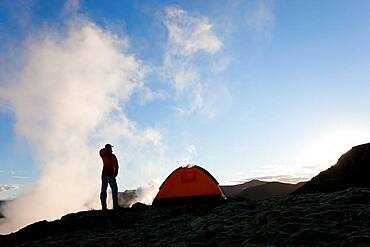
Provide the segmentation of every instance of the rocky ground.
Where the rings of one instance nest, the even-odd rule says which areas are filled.
[[[370,188],[351,188],[346,190],[327,194],[307,194],[293,195],[256,201],[245,199],[236,199],[217,205],[185,205],[174,207],[166,207],[158,208],[137,204],[133,208],[107,212],[97,211],[88,211],[64,216],[61,220],[50,222],[42,221],[26,227],[15,233],[8,235],[0,236],[0,246],[115,246],[119,245],[124,246],[362,246],[370,246]]]

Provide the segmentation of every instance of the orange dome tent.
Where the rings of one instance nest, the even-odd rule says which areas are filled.
[[[191,166],[189,165],[184,167],[180,167],[173,171],[166,179],[160,187],[158,193],[153,201],[153,205],[156,205],[170,203],[186,202],[197,201],[223,201],[225,198],[222,191],[218,185],[217,180],[206,170],[198,166]]]

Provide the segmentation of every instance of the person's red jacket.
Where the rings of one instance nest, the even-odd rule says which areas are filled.
[[[113,153],[110,153],[104,148],[99,151],[100,155],[103,161],[103,164],[102,177],[107,176],[117,176],[119,167],[118,165],[118,161],[116,157]]]

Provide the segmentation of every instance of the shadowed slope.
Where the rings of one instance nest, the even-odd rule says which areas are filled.
[[[313,178],[303,186],[293,193],[321,192],[332,192],[346,189],[352,187],[370,187],[370,143],[354,147],[346,153],[341,156],[336,164],[328,169],[319,173],[318,175]]]

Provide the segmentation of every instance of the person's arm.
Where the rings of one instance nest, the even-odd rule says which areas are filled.
[[[118,166],[118,161],[115,155],[113,155],[113,164],[114,176],[116,177],[118,174],[119,164]]]
[[[106,151],[105,148],[102,148],[99,152],[101,158],[102,158],[106,155]]]

